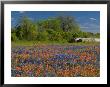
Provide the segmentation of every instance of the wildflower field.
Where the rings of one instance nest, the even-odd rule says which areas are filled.
[[[37,46],[20,46],[12,47],[11,56],[11,76],[14,77],[99,77],[100,75],[100,47],[99,45],[93,46],[85,46],[67,45],[39,45]]]
[[[23,11],[23,14],[19,11],[12,11],[11,14],[11,22],[12,20],[11,27],[11,76],[14,77],[99,77],[100,75],[100,12],[98,11]]]

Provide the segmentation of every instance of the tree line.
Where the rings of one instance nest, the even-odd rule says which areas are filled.
[[[64,42],[62,41],[66,42],[70,42],[73,38],[77,38],[79,37],[84,38],[93,37],[98,38],[100,37],[100,33],[96,33],[96,34],[89,32],[82,32],[80,29],[80,27],[78,23],[76,22],[74,17],[70,16],[60,16],[52,18],[45,19],[37,21],[36,22],[31,20],[28,17],[24,16],[26,17],[22,17],[20,21],[16,26],[12,27],[11,32],[11,41],[23,40],[32,41],[34,40],[39,41],[51,41]]]

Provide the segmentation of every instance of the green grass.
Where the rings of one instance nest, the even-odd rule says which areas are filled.
[[[20,40],[22,41],[11,42],[12,47],[19,46],[31,46],[44,45],[70,45],[83,46],[83,45],[85,46],[89,46],[93,45],[91,46],[96,45],[100,45],[100,43],[98,42],[77,42],[73,43],[63,42],[55,42],[45,41],[39,42],[41,41],[37,42],[39,41],[28,41]]]

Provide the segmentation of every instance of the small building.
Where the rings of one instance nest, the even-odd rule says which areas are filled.
[[[100,42],[100,39],[98,38],[77,38],[76,37],[75,42]]]

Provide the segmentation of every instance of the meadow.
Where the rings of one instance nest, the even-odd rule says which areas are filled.
[[[70,44],[66,45],[65,44],[61,45],[62,44],[52,45],[48,45],[42,44],[44,45],[28,46],[16,46],[12,47],[12,50],[11,55],[12,53],[11,60],[12,66],[11,72],[12,72],[11,76],[14,77],[99,77],[100,75],[100,46],[98,45],[87,45],[89,46],[81,45],[74,45]]]
[[[99,77],[100,75],[100,42],[94,42],[96,41],[91,42],[79,40],[80,41],[76,41],[77,38],[96,38],[100,39],[100,33],[96,32],[90,32],[82,31],[79,23],[76,22],[75,17],[62,15],[63,16],[55,16],[55,15],[52,17],[48,17],[41,20],[32,21],[29,17],[23,16],[16,25],[13,22],[14,26],[13,25],[11,29],[11,76],[14,77]],[[39,16],[37,14],[40,12],[35,12],[34,15]],[[88,19],[92,22],[94,20]],[[88,27],[92,30],[95,30],[90,28],[92,27]],[[19,13],[15,12],[14,13],[18,14]],[[29,13],[32,15],[31,11]],[[44,13],[43,16],[45,16]],[[51,13],[50,11],[49,14]]]

